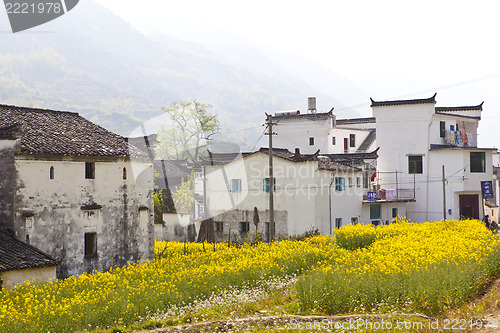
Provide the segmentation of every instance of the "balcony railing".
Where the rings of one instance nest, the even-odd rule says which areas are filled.
[[[366,190],[363,194],[363,201],[404,201],[415,200],[415,192],[413,188],[406,188],[404,189],[379,189],[378,191],[372,190],[374,191]]]

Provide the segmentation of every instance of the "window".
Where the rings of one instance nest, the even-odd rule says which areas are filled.
[[[336,218],[335,221],[335,228],[340,228],[342,225],[342,218]]]
[[[123,180],[126,180],[127,178],[127,171],[125,167],[124,167],[122,171],[122,176]]]
[[[361,185],[361,178],[360,177],[356,177],[356,187],[360,187]]]
[[[250,223],[248,222],[239,222],[239,231],[241,234],[245,234],[249,232],[250,229],[249,228]]]
[[[398,208],[392,208],[392,218],[396,218],[398,215]]]
[[[348,185],[349,187],[353,187],[352,177],[348,177]]]
[[[408,156],[408,165],[409,169],[408,173],[411,174],[422,174],[423,172],[423,168],[422,155],[418,155],[420,156]]]
[[[49,173],[50,179],[54,179],[54,167],[52,166],[51,165]]]
[[[231,179],[230,182],[230,192],[241,192],[241,179]]]
[[[483,152],[470,152],[470,172],[477,173],[484,173],[485,171],[485,153]]]
[[[84,244],[84,249],[85,253],[84,254],[86,258],[90,258],[98,256],[97,255],[97,233],[95,232],[91,232],[89,233],[85,233]]]
[[[85,162],[85,178],[88,179],[95,179],[95,163],[93,162]]]
[[[264,178],[263,181],[263,191],[265,192],[269,192],[269,178]],[[276,192],[276,178],[273,178],[273,192]]]
[[[34,216],[26,216],[25,219],[25,228],[28,230],[32,229],[34,226]]]
[[[351,224],[354,225],[358,223],[358,217],[351,217]]]
[[[345,178],[343,177],[335,177],[335,191],[344,191],[345,189]]]
[[[455,126],[454,125],[450,125],[450,131],[455,131]]]
[[[310,137],[309,140],[309,145],[314,145],[314,137]]]
[[[336,145],[336,138],[334,137],[332,137],[332,145]]]
[[[30,236],[31,235],[27,234],[25,240],[26,238],[26,243],[29,244],[30,244]]]
[[[370,207],[370,219],[380,219],[381,217],[381,204],[371,204]]]
[[[445,137],[445,123],[444,121],[440,121],[440,137],[443,138]]]
[[[355,147],[355,134],[350,134],[349,137],[350,147]]]
[[[223,232],[223,222],[214,222],[215,226],[215,232]]]

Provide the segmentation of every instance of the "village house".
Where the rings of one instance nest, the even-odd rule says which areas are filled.
[[[322,154],[362,153],[374,151],[377,147],[376,142],[375,118],[336,119],[333,108],[328,112],[321,113],[316,111],[316,101],[315,97],[309,97],[308,104],[308,109],[306,113],[301,113],[300,110],[276,112],[272,119],[276,125],[273,129],[277,135],[273,138],[275,147],[286,148],[293,151],[294,148],[298,148],[304,153],[311,154],[319,149]]]
[[[248,232],[253,233],[257,230],[265,240],[269,239],[270,218],[269,209],[269,194],[272,189],[274,193],[275,235],[298,235],[316,229],[323,234],[331,234],[334,229],[352,223],[358,223],[362,215],[362,206],[363,190],[362,186],[363,170],[357,167],[339,163],[317,152],[313,154],[302,154],[298,148],[294,153],[284,149],[273,149],[274,173],[274,180],[270,180],[268,171],[269,151],[267,147],[254,152],[237,154],[211,154],[204,164],[206,181],[206,202],[207,216],[213,217],[216,241],[223,241],[235,236],[244,238]]]
[[[493,180],[492,155],[497,149],[477,147],[477,127],[481,118],[482,104],[476,106],[436,107],[436,95],[425,99],[385,101],[372,101],[373,118],[336,119],[333,110],[324,114],[316,111],[314,98],[309,98],[308,113],[292,112],[277,112],[273,118],[277,135],[274,140],[277,146],[289,149],[298,147],[308,153],[320,149],[321,153],[328,156],[368,152],[378,147],[379,158],[365,169],[364,183],[368,171],[371,176],[363,198],[365,220],[376,224],[390,222],[395,216],[406,216],[414,221],[441,220],[445,210],[447,219],[455,219],[463,217],[480,218],[489,214],[491,220],[498,220],[498,208],[495,197],[484,201],[481,195],[481,182]],[[443,203],[443,166],[445,171],[445,194]]]
[[[153,176],[152,163],[148,156],[128,143],[126,138],[110,132],[74,113],[4,105],[0,105],[0,214],[0,229],[46,253],[58,261],[57,278],[63,278],[97,270],[106,270],[116,265],[124,265],[128,262],[152,259],[154,255],[153,216]]]
[[[396,186],[397,180],[387,187],[381,187],[377,181],[377,159],[370,155],[379,150],[376,138],[376,121],[375,117],[343,119],[337,119],[332,110],[325,113],[319,113],[316,109],[316,102],[314,97],[309,97],[307,114],[299,111],[277,112],[272,118],[276,125],[272,128],[276,135],[273,139],[275,146],[292,150],[297,147],[306,152],[310,153],[319,149],[321,154],[328,157],[334,161],[356,167],[363,170],[362,186],[363,190],[362,202],[363,206],[360,222],[365,223],[371,223],[376,225],[389,223],[399,216],[406,216],[406,203],[414,201],[415,187],[413,183],[402,186]],[[394,178],[398,178],[396,173],[378,169],[378,173],[387,173]]]
[[[28,281],[45,282],[52,280],[56,278],[56,273],[57,261],[51,257],[32,246],[18,240],[5,231],[0,230],[0,290],[10,288],[22,282]]]
[[[493,169],[492,154],[497,152],[496,148],[478,148],[477,143],[477,131],[483,105],[470,106],[436,107],[436,95],[425,99],[378,101],[372,100],[371,107],[376,120],[377,144],[380,148],[376,169],[386,171],[377,173],[377,182],[383,188],[416,184],[415,193],[415,201],[407,204],[407,216],[413,221],[429,221],[443,219],[444,210],[447,219],[471,218],[482,219],[484,215],[484,204],[481,192],[481,181],[493,181]],[[443,167],[445,181],[443,193]]]

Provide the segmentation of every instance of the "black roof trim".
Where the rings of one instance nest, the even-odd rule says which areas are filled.
[[[483,109],[484,100],[482,103],[476,106],[465,106],[445,107],[436,107],[435,109],[436,113],[445,112],[467,111],[482,111]]]
[[[311,119],[309,120],[325,119],[329,118],[333,116],[333,108],[331,111],[324,113],[306,113],[295,115],[287,115],[279,116],[273,115],[272,118],[275,119],[279,120],[286,119]]]
[[[470,119],[481,120],[481,117],[479,116],[470,116],[457,114],[441,113],[437,113],[435,114],[446,116],[456,117]]]
[[[376,121],[375,117],[367,117],[365,118],[361,118],[341,119],[337,119],[336,121],[336,125],[358,124],[372,123],[376,123]]]
[[[375,101],[371,98],[370,97],[371,103],[371,107],[388,106],[404,105],[421,104],[428,104],[430,103],[435,104],[436,102],[435,98],[437,94],[436,92],[432,97],[423,99],[402,100],[382,101]]]

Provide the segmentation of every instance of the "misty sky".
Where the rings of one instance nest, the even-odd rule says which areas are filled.
[[[243,1],[215,0],[209,1],[195,0],[177,1],[143,0],[139,2],[132,0],[96,0],[144,33],[161,32],[183,39],[202,43],[222,39],[265,46],[305,56],[318,62],[353,81],[366,91],[368,95],[359,97],[357,104],[369,103],[369,97],[380,100],[396,98],[411,98],[428,97],[437,92],[438,106],[476,105],[485,101],[479,139],[481,146],[500,146],[500,139],[494,136],[500,125],[500,24],[499,14],[500,4],[494,1],[341,1]]]

